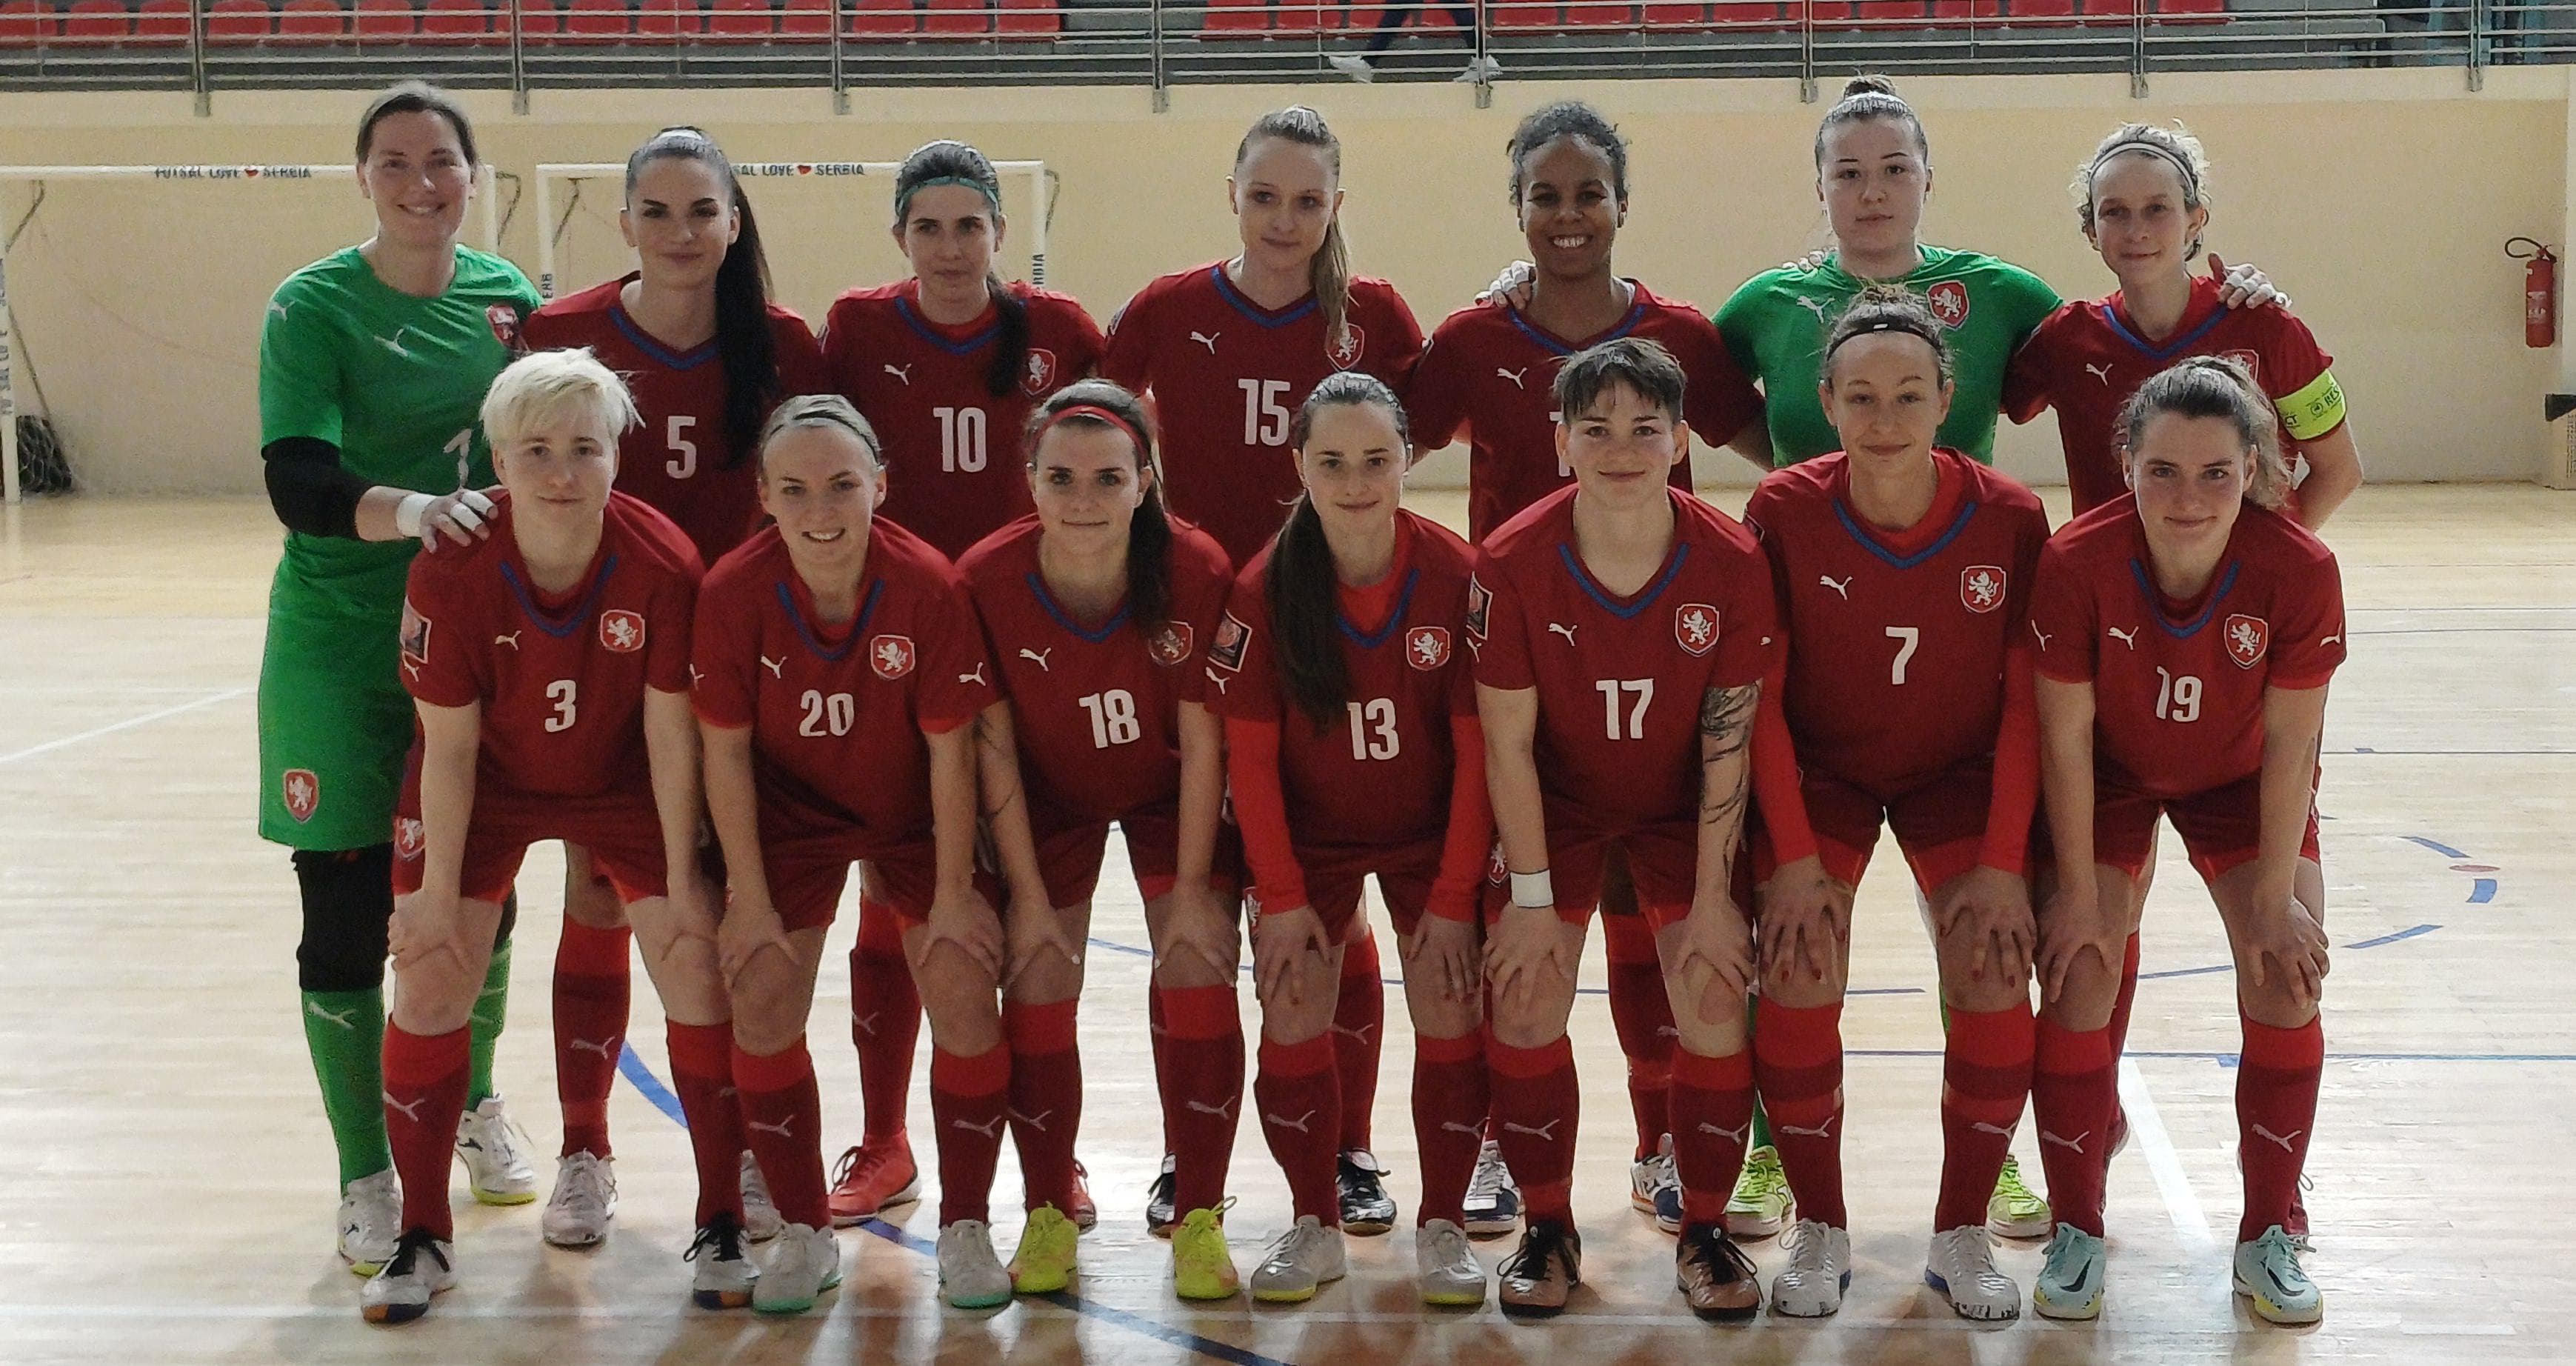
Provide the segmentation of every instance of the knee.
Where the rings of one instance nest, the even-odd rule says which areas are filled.
[[[309,992],[371,991],[382,987],[393,899],[391,884],[392,845],[386,844],[348,851],[296,851],[293,856],[302,906],[302,930],[297,950],[299,989]]]
[[[2079,1034],[2107,1027],[2115,1004],[2120,976],[2117,966],[2102,964],[2094,954],[2081,954],[2068,969],[2058,996],[2042,1006],[2042,1014],[2061,1029]]]
[[[2240,1011],[2248,1020],[2271,1028],[2288,1030],[2303,1028],[2319,1014],[2318,1002],[2301,1003],[2283,983],[2272,979],[2259,988],[2241,980],[2238,995]]]
[[[1845,997],[1843,974],[1838,964],[1827,965],[1821,973],[1812,972],[1797,964],[1781,964],[1773,971],[1764,973],[1761,983],[1762,996],[1778,1005],[1794,1009],[1812,1009],[1839,1004]]]

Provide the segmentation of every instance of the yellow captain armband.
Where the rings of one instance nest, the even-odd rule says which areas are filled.
[[[2345,421],[2348,415],[2344,395],[2330,369],[2299,390],[2276,401],[2276,407],[2290,436],[2295,440],[2305,442],[2327,434]]]

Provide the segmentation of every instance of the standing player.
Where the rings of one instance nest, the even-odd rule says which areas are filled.
[[[1100,331],[1078,302],[1063,295],[999,279],[992,262],[1006,235],[999,177],[983,154],[962,142],[934,140],[913,152],[896,174],[893,237],[914,270],[905,282],[846,292],[828,312],[823,346],[830,388],[849,398],[885,441],[885,516],[953,560],[996,529],[1031,510],[1027,484],[1008,452],[1034,406],[1057,389],[1092,372],[1105,346]],[[851,1023],[860,1063],[865,1116],[864,1140],[843,1154],[832,1199],[834,1221],[849,1225],[917,1195],[918,1173],[905,1128],[920,1010],[900,944],[900,928],[863,876],[859,936],[850,958],[853,1001],[869,1004]],[[1094,1219],[1087,1193],[1078,1193],[1074,1217],[1086,1226]]]
[[[759,513],[751,452],[764,418],[780,397],[821,387],[820,353],[801,317],[768,301],[767,268],[750,207],[724,153],[698,128],[664,128],[629,156],[619,228],[638,258],[638,270],[541,308],[524,327],[532,350],[585,346],[628,381],[641,420],[620,439],[616,487],[671,518],[710,564],[749,534]],[[557,1082],[565,1119],[558,1175],[543,1218],[544,1237],[560,1246],[587,1246],[605,1237],[618,1200],[607,1127],[607,1104],[628,1022],[630,934],[612,889],[577,848],[568,850],[565,914],[552,985]],[[754,1164],[742,1169],[749,1230],[757,1240],[774,1236],[780,1224]]]
[[[719,944],[737,1013],[732,1065],[748,1136],[787,1223],[754,1294],[757,1309],[799,1313],[841,1278],[821,1166],[819,1093],[803,1037],[824,938],[853,862],[866,860],[895,916],[934,1029],[931,1087],[943,1202],[937,1264],[949,1304],[982,1308],[1008,1301],[1013,1287],[992,1247],[984,1213],[1007,1118],[1011,1070],[997,1003],[1006,931],[975,871],[979,814],[988,817],[1014,888],[1037,885],[1005,714],[983,715],[995,699],[991,670],[961,578],[931,546],[874,514],[885,487],[874,431],[843,397],[792,398],[772,415],[759,449],[763,509],[776,520],[710,570],[697,617],[695,702],[706,744],[709,813],[725,856],[730,896]],[[1014,906],[1014,918],[1046,909]]]
[[[696,733],[689,714],[689,624],[701,566],[695,549],[671,521],[612,488],[618,438],[637,418],[622,382],[583,350],[534,353],[496,377],[480,411],[502,485],[487,541],[435,550],[410,566],[398,659],[421,720],[395,822],[393,949],[397,994],[384,1045],[382,1104],[403,1186],[403,1233],[395,1253],[362,1292],[363,1317],[379,1323],[415,1320],[453,1280],[453,1220],[448,1197],[448,1136],[467,1096],[468,1018],[510,884],[531,842],[567,838],[590,850],[641,936],[644,959],[666,1009],[670,1059],[699,1174],[693,1298],[704,1309],[747,1305],[756,1273],[743,1251],[740,1190],[741,1116],[727,1086],[730,1019],[715,952],[716,920],[695,868],[701,811]]]
[[[2362,481],[2362,465],[2348,424],[2344,395],[2311,331],[2286,309],[2230,307],[2224,300],[2223,266],[2213,254],[2208,276],[2193,273],[2209,218],[2208,164],[2199,140],[2179,131],[2133,122],[2107,136],[2076,173],[2079,225],[2121,287],[2103,300],[2070,302],[2053,313],[2015,356],[2006,383],[2006,409],[2016,422],[2030,421],[2043,407],[2056,407],[2075,510],[2080,514],[2124,494],[2122,461],[2115,443],[2118,412],[2149,376],[2187,355],[2225,355],[2245,365],[2272,400],[2293,447],[2284,457],[2304,457],[2308,476],[2297,484],[2288,506],[2304,527],[2317,530]]]
[[[1422,333],[1409,308],[1386,280],[1353,276],[1341,230],[1340,143],[1315,109],[1295,106],[1262,116],[1239,145],[1227,186],[1243,249],[1233,258],[1160,277],[1146,286],[1113,319],[1102,373],[1134,392],[1151,391],[1164,441],[1171,511],[1211,533],[1235,563],[1246,563],[1275,535],[1300,487],[1289,442],[1293,413],[1322,378],[1341,370],[1362,370],[1400,390],[1422,350]],[[1379,951],[1363,920],[1355,920],[1334,1025],[1336,1057],[1346,1099],[1341,1178],[1345,1222],[1391,1224],[1397,1214],[1367,1146],[1375,1084],[1384,1010]],[[1161,1228],[1173,1217],[1166,1182],[1158,1182],[1148,1210],[1148,1225]]]
[[[1691,1308],[1706,1317],[1748,1318],[1762,1300],[1752,1266],[1722,1229],[1723,1209],[1743,1158],[1755,1095],[1745,1016],[1752,971],[1749,927],[1729,888],[1748,791],[1748,752],[1762,680],[1777,658],[1768,566],[1742,526],[1666,481],[1688,449],[1683,372],[1654,342],[1626,337],[1579,354],[1558,371],[1559,446],[1577,481],[1511,520],[1482,547],[1468,610],[1495,818],[1509,875],[1510,905],[1493,918],[1485,963],[1494,994],[1492,1108],[1504,1152],[1527,1200],[1528,1222],[1519,1251],[1502,1266],[1502,1304],[1512,1313],[1554,1315],[1580,1280],[1580,1240],[1571,1223],[1570,1188],[1579,1096],[1566,1029],[1580,953],[1608,850],[1626,852],[1642,913],[1655,928],[1678,1032],[1669,1104],[1684,1205],[1676,1278]]]
[[[1926,1279],[1966,1318],[2015,1318],[2020,1290],[1993,1266],[1986,1207],[2028,1096],[2033,1043],[2027,972],[2034,934],[2024,869],[2038,776],[2024,605],[2048,523],[2036,497],[2014,481],[1934,443],[1954,392],[1942,327],[1920,299],[1893,286],[1872,286],[1837,322],[1827,342],[1823,403],[1847,450],[1776,471],[1754,492],[1744,515],[1769,556],[1788,648],[1784,691],[1760,719],[1755,760],[1767,770],[1757,861],[1761,986],[1755,1029],[1756,1076],[1799,1207],[1792,1261],[1771,1283],[1775,1311],[1809,1317],[1838,1310],[1851,1265],[1841,1181],[1842,1037],[1852,900],[1883,824],[1891,829],[1931,914],[1947,1028],[1943,1102],[1944,1162]]]
[[[292,848],[304,919],[297,954],[303,1027],[340,1160],[339,1251],[357,1273],[370,1276],[392,1255],[400,1226],[399,1196],[379,1098],[394,804],[414,723],[394,662],[405,571],[419,544],[484,537],[490,467],[476,412],[488,382],[506,365],[537,292],[510,262],[458,244],[477,163],[470,122],[446,93],[410,82],[376,97],[360,122],[355,145],[360,187],[376,211],[376,234],[294,273],[272,295],[261,338],[259,381],[265,486],[288,536],[272,587],[259,693],[261,836]],[[466,1112],[453,1136],[478,1200],[509,1205],[533,1200],[535,1175],[491,1081],[491,1057],[507,1004],[508,900],[475,1009]]]
[[[1342,1131],[1331,1025],[1350,920],[1362,916],[1361,881],[1373,873],[1397,927],[1417,1048],[1412,1095],[1424,1176],[1416,1245],[1422,1299],[1437,1306],[1482,1304],[1487,1282],[1465,1239],[1463,1204],[1479,1153],[1489,1085],[1480,1040],[1483,992],[1475,897],[1491,848],[1491,817],[1470,666],[1460,653],[1473,552],[1452,532],[1399,506],[1412,451],[1402,407],[1381,380],[1347,371],[1326,378],[1300,407],[1292,432],[1306,489],[1272,546],[1242,572],[1208,663],[1228,741],[1230,789],[1259,891],[1253,953],[1264,1028],[1255,1096],[1270,1149],[1288,1176],[1296,1219],[1251,1277],[1256,1299],[1299,1302],[1345,1272],[1332,1136]]]
[[[2102,1178],[2116,1105],[2116,1058],[2109,1035],[2124,942],[2136,930],[2139,880],[2159,814],[2170,817],[2220,911],[2234,954],[2243,1043],[2236,1095],[2245,1196],[2233,1282],[2267,1321],[2306,1324],[2322,1317],[2323,1297],[2302,1269],[2288,1224],[2313,1126],[2324,1049],[2317,1007],[2328,962],[2313,785],[2328,682],[2347,652],[2339,575],[2332,553],[2279,509],[2288,489],[2271,399],[2235,360],[2197,356],[2150,379],[2123,410],[2119,429],[2134,494],[2099,507],[2060,530],[2043,552],[2031,614],[2037,645],[2043,788],[2062,885],[2040,913],[2038,971],[2045,990],[2032,1095],[2060,1220],[2032,1299],[2050,1317],[2090,1318],[2099,1312],[2103,1282]]]
[[[1218,843],[1224,788],[1222,733],[1204,705],[1206,644],[1215,638],[1231,570],[1212,538],[1167,517],[1143,403],[1108,380],[1090,379],[1056,392],[1030,417],[1023,448],[1036,513],[991,535],[961,561],[1011,711],[1049,917],[1014,923],[1002,1021],[1012,1054],[1010,1110],[1032,1215],[1011,1270],[1022,1294],[1065,1289],[1077,1242],[1063,1214],[1077,1191],[1073,1145],[1083,1097],[1074,1029],[1093,894],[1113,821],[1121,828],[1153,943],[1153,1032],[1183,1223],[1173,1239],[1174,1287],[1184,1299],[1230,1298],[1238,1286],[1219,1222],[1242,1089],[1243,1049],[1236,993],[1238,857]]]

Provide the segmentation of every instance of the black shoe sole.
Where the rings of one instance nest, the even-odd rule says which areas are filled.
[[[1564,1307],[1526,1306],[1504,1301],[1500,1303],[1501,1312],[1508,1318],[1519,1319],[1551,1319],[1564,1313]]]
[[[1382,1219],[1354,1220],[1346,1218],[1341,1226],[1346,1234],[1358,1236],[1380,1236],[1391,1232],[1394,1226],[1393,1215]]]
[[[1758,1317],[1762,1306],[1758,1304],[1740,1309],[1692,1309],[1695,1316],[1707,1322],[1738,1323],[1750,1322]]]

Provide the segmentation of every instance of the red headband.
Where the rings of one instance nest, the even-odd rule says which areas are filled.
[[[1049,414],[1038,430],[1041,439],[1045,432],[1069,419],[1083,417],[1095,419],[1127,434],[1135,444],[1141,464],[1150,458],[1150,445],[1141,430],[1126,417],[1105,406],[1085,403],[1070,405]]]

